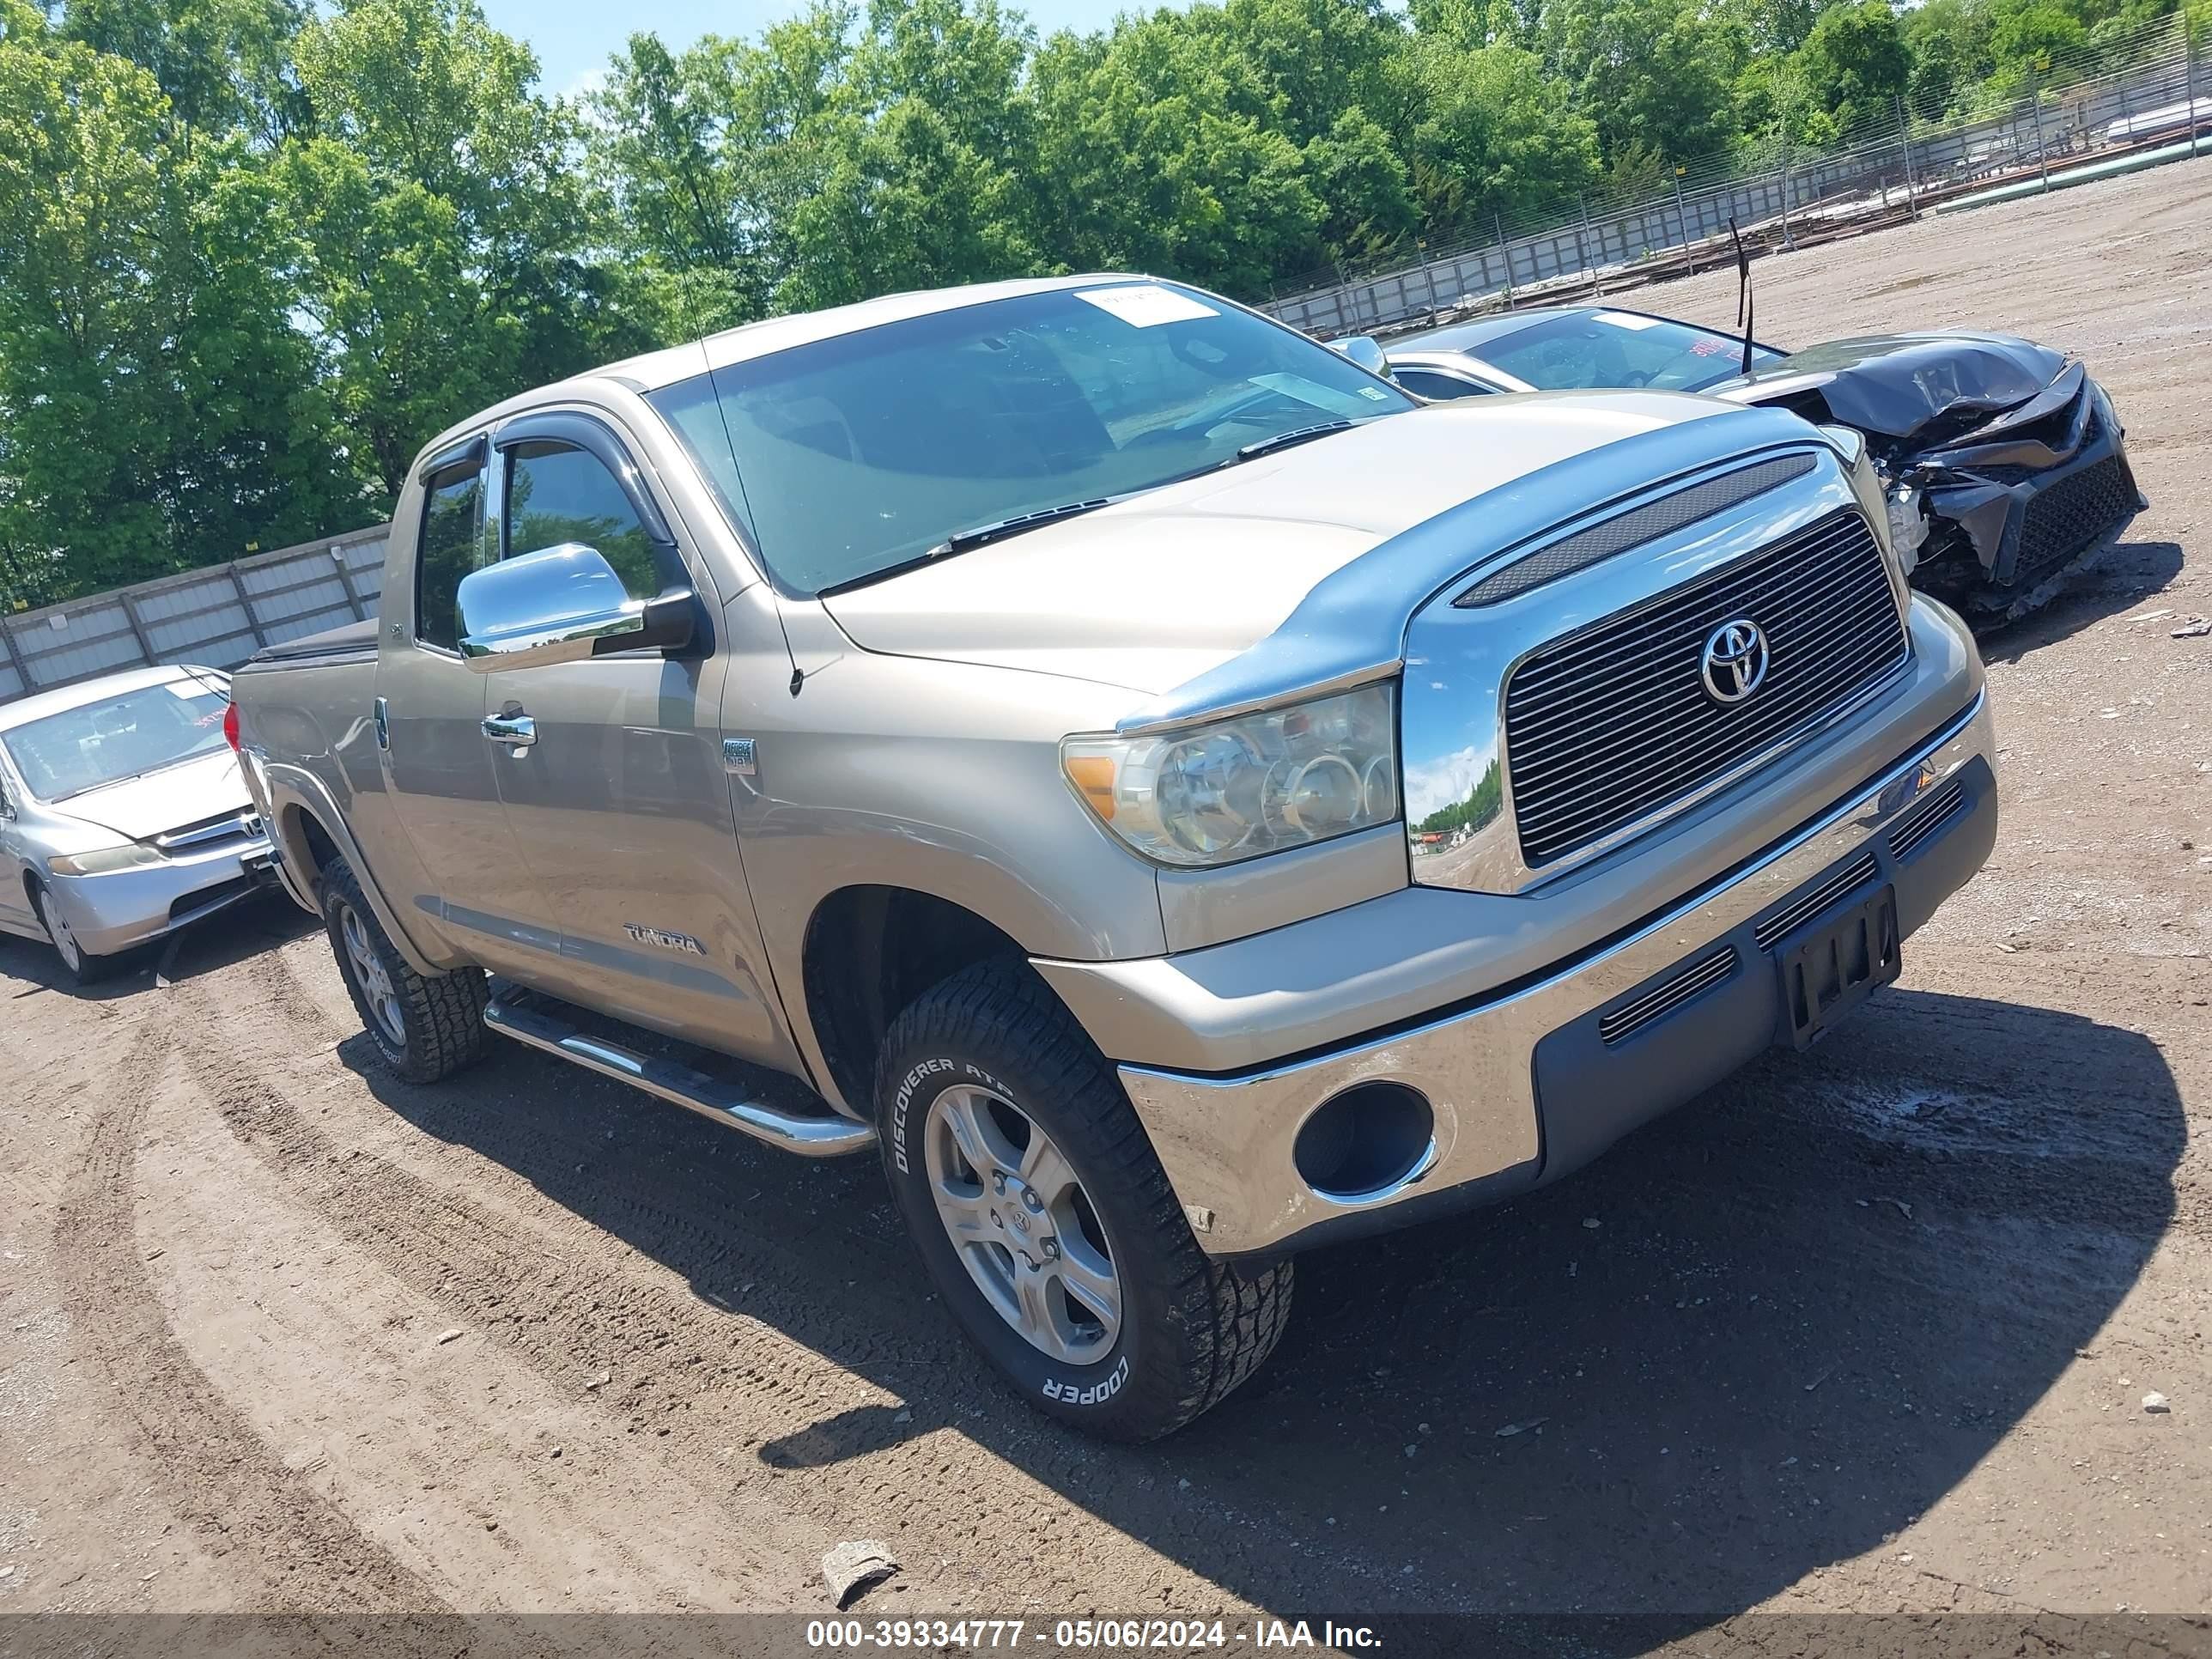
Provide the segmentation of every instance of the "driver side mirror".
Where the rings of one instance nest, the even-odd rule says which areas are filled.
[[[580,543],[568,543],[481,568],[464,577],[458,589],[461,654],[470,667],[480,672],[568,662],[640,649],[677,649],[690,643],[694,625],[694,595],[679,589],[646,601],[631,598],[620,577],[599,551]]]
[[[1385,352],[1380,343],[1370,336],[1359,335],[1333,341],[1330,347],[1361,367],[1385,380],[1394,380]]]

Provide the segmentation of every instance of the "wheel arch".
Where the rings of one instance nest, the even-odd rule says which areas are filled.
[[[319,913],[319,897],[323,872],[333,858],[343,858],[353,872],[380,927],[412,969],[426,975],[440,973],[455,964],[436,963],[424,954],[380,888],[337,805],[321,781],[301,767],[270,763],[264,767],[264,781],[270,798],[264,820],[281,859],[288,888],[307,908]]]
[[[894,884],[851,884],[832,890],[817,901],[805,927],[802,961],[804,1018],[823,1075],[821,1079],[858,1115],[873,1117],[873,1071],[884,1036],[899,1013],[930,988],[977,962],[1006,959],[1031,975],[1026,951],[1002,928],[968,907],[923,890]],[[1038,975],[1036,983],[1057,1002],[1059,997]]]

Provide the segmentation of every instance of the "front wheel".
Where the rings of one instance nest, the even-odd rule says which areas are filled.
[[[931,990],[899,1016],[885,1037],[877,1084],[885,1164],[894,1196],[933,1281],[969,1338],[1019,1391],[1038,1407],[1104,1438],[1141,1442],[1174,1431],[1218,1402],[1255,1372],[1280,1337],[1291,1298],[1292,1267],[1288,1261],[1254,1266],[1212,1261],[1197,1246],[1176,1198],[1111,1067],[1065,1010],[1021,963],[988,963],[967,969]]]
[[[114,959],[85,951],[70,927],[57,898],[46,887],[33,884],[33,897],[39,918],[71,980],[78,985],[92,985],[107,975]]]
[[[484,974],[475,968],[427,975],[416,972],[394,947],[363,896],[357,878],[343,858],[333,858],[321,873],[321,899],[326,929],[344,984],[368,1034],[387,1067],[410,1082],[436,1082],[482,1058],[488,1038],[483,1018],[489,995]]]

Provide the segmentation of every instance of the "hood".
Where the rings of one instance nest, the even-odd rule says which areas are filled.
[[[133,841],[145,841],[167,831],[246,810],[252,804],[235,756],[228,748],[138,777],[118,781],[49,805],[51,812],[100,827]]]
[[[823,601],[839,625],[864,650],[1043,672],[1158,694],[1185,683],[1242,653],[1277,629],[1320,581],[1389,538],[1468,501],[1549,466],[1626,438],[1729,411],[1705,398],[1649,392],[1507,395],[1397,415],[1029,532]]]
[[[1756,369],[1750,374],[1709,389],[1710,395],[1743,404],[1781,403],[1816,392],[1835,421],[1872,434],[1903,439],[1936,421],[1961,425],[2033,398],[2051,385],[2066,365],[2063,354],[2012,336],[1972,332],[1913,332],[1855,337],[1818,344]]]

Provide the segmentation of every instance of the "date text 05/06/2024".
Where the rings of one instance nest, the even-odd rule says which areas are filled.
[[[968,1617],[964,1619],[810,1620],[806,1628],[807,1646],[817,1650],[936,1650],[949,1647],[1015,1650],[1035,1646],[1064,1651],[1164,1651],[1216,1650],[1236,1647],[1353,1650],[1380,1648],[1380,1635],[1370,1626],[1322,1621],[1261,1620],[1247,1626],[1218,1620],[1073,1619],[1052,1621]]]

